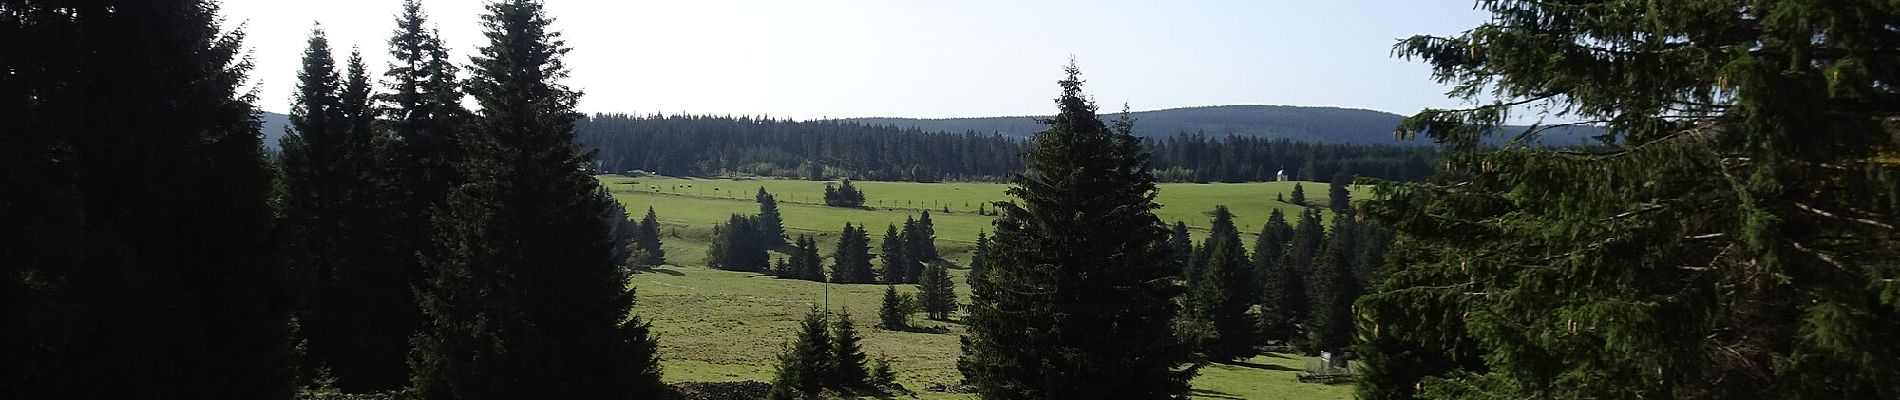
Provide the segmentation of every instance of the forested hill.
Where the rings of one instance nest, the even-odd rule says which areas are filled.
[[[610,171],[640,170],[678,176],[750,175],[825,179],[846,178],[901,181],[994,180],[1021,169],[1024,138],[993,133],[947,133],[839,120],[800,121],[718,116],[636,116],[605,113],[582,119],[575,125],[575,141],[595,153],[600,168]],[[1146,140],[1157,179],[1182,182],[1236,182],[1276,180],[1281,170],[1294,179],[1323,180],[1339,174],[1414,181],[1430,174],[1435,147],[1337,143],[1316,143],[1254,137],[1177,134]]]
[[[279,140],[285,135],[289,125],[288,115],[266,112],[260,114],[260,132],[262,136],[264,145],[268,151],[275,152],[279,150]]]
[[[799,121],[727,116],[641,116],[605,114],[584,118],[576,124],[575,141],[596,153],[601,168],[612,171],[642,170],[685,176],[748,175],[822,179],[849,178],[898,181],[995,180],[1021,168],[1022,139],[1042,126],[1032,116],[935,120],[865,119]],[[1434,152],[1428,140],[1394,141],[1390,133],[1401,117],[1376,111],[1318,107],[1262,106],[1221,106],[1137,112],[1136,132],[1147,139],[1157,179],[1175,182],[1227,182],[1272,181],[1282,170],[1292,179],[1323,180],[1340,173],[1393,180],[1418,180],[1430,174]],[[261,131],[268,151],[276,151],[288,120],[283,114],[263,113]],[[1244,128],[1263,133],[1267,128],[1301,132],[1295,135],[1240,134]],[[941,125],[905,126],[880,121],[945,122]]]
[[[1134,132],[1139,136],[1158,139],[1182,133],[1204,133],[1214,137],[1231,135],[1285,139],[1302,142],[1368,144],[1429,145],[1430,141],[1402,141],[1394,139],[1392,131],[1404,117],[1396,114],[1362,109],[1274,105],[1223,105],[1132,112],[1132,117],[1137,120]],[[927,131],[1000,133],[1009,136],[1026,137],[1045,128],[1033,116],[929,119],[903,118],[853,118],[849,120],[871,125],[886,125],[903,128],[915,128]],[[1554,129],[1542,138],[1541,143],[1560,146],[1575,145],[1597,132],[1596,129]],[[1506,138],[1492,138],[1500,143]]]

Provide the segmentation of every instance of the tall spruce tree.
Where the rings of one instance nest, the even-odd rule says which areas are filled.
[[[1296,270],[1285,262],[1288,243],[1294,233],[1294,228],[1287,222],[1284,213],[1274,208],[1256,241],[1253,257],[1254,269],[1260,280],[1259,288],[1260,298],[1259,331],[1263,339],[1284,341],[1293,339],[1295,325],[1299,318],[1295,311],[1304,308],[1305,301],[1303,287]]]
[[[888,225],[886,234],[882,240],[880,248],[881,254],[881,260],[879,277],[882,283],[889,285],[908,283],[909,267],[912,262],[909,258],[910,254],[905,245],[905,236],[901,236],[895,225]]]
[[[306,345],[310,369],[321,364],[336,380],[335,385],[342,391],[354,393],[398,389],[408,380],[406,360],[408,337],[414,334],[419,315],[409,289],[415,282],[416,261],[412,250],[388,245],[403,238],[395,235],[393,222],[407,205],[393,192],[400,184],[379,146],[386,136],[373,128],[369,75],[359,53],[351,52],[342,77],[336,73],[328,44],[321,30],[313,30],[304,54],[291,116],[291,129],[283,141],[284,207],[289,222],[297,225],[296,249],[304,249],[302,264],[309,268],[305,284],[307,296],[299,322]]]
[[[653,208],[649,207],[646,214],[640,221],[635,239],[635,245],[640,250],[638,254],[645,258],[639,261],[639,265],[652,266],[665,264],[665,254],[656,214]]]
[[[924,210],[918,218],[915,234],[912,238],[912,247],[913,259],[923,263],[928,263],[939,259],[940,255],[935,243],[936,237],[933,221],[928,210]]]
[[[933,263],[923,268],[925,272],[920,280],[920,300],[922,309],[925,313],[927,318],[940,321],[948,319],[950,314],[956,311],[958,307],[954,281],[950,275],[946,266],[940,263]]]
[[[1329,209],[1334,212],[1333,225],[1328,231],[1320,252],[1314,259],[1309,271],[1308,290],[1310,310],[1308,324],[1312,348],[1317,350],[1334,351],[1344,350],[1352,341],[1355,333],[1352,306],[1363,290],[1358,272],[1360,259],[1359,234],[1363,229],[1355,221],[1355,215],[1347,188],[1351,177],[1341,174],[1334,176],[1329,185]]]
[[[1254,347],[1257,341],[1257,319],[1247,313],[1256,299],[1246,292],[1255,278],[1233,221],[1233,215],[1226,206],[1217,206],[1212,212],[1210,233],[1201,246],[1206,256],[1199,257],[1201,277],[1190,290],[1194,315],[1212,324],[1214,337],[1203,344],[1202,352],[1212,360],[1225,361],[1248,358],[1256,354]]]
[[[613,251],[611,258],[615,265],[628,266],[636,264],[639,260],[632,259],[637,252],[640,230],[639,223],[632,220],[624,205],[614,198],[605,186],[601,186],[597,190],[595,195],[599,216],[607,229],[610,246]]]
[[[759,205],[758,227],[760,239],[767,248],[777,248],[785,245],[785,233],[776,198],[761,186],[755,196],[755,200]]]
[[[1303,186],[1299,183],[1295,181],[1295,185],[1290,196],[1290,202],[1295,205],[1306,206],[1308,205],[1304,194]]]
[[[388,79],[385,93],[374,93],[360,56],[353,52],[340,93],[333,94],[348,130],[355,161],[343,164],[364,181],[349,205],[366,211],[349,223],[355,227],[349,240],[362,241],[366,260],[329,276],[323,286],[349,288],[343,291],[329,290],[331,307],[312,310],[327,310],[334,318],[309,320],[304,326],[306,333],[327,337],[312,341],[309,358],[325,363],[336,379],[335,385],[346,393],[397,389],[409,383],[408,340],[420,329],[423,317],[411,289],[425,283],[419,254],[432,252],[428,214],[445,200],[449,188],[456,184],[453,162],[457,153],[451,139],[466,113],[460,106],[462,95],[455,82],[455,67],[433,32],[424,29],[426,19],[417,1],[407,1],[388,46],[393,60],[385,74]],[[295,160],[291,143],[285,143],[285,164],[308,163],[313,160]],[[287,200],[311,194],[287,186]],[[288,169],[286,174],[309,174],[314,168]],[[300,202],[286,201],[285,208],[295,208]],[[320,346],[325,341],[342,346]]]
[[[784,350],[778,357],[779,363],[767,399],[795,399],[814,398],[827,384],[829,375],[833,372],[832,361],[833,346],[827,328],[825,312],[813,306],[801,321],[795,340],[785,346]]]
[[[1342,172],[1333,176],[1328,185],[1328,208],[1336,215],[1346,214],[1352,212],[1352,207],[1349,189],[1352,182],[1352,177]]]
[[[969,266],[969,271],[966,277],[966,284],[973,284],[980,275],[984,274],[988,267],[987,254],[989,252],[990,240],[985,232],[980,231],[971,251]]]
[[[1369,349],[1383,352],[1362,389],[1367,398],[1404,398],[1409,390],[1435,398],[1900,398],[1900,350],[1883,339],[1900,329],[1900,216],[1895,115],[1900,115],[1896,94],[1895,7],[1873,2],[1722,1],[1662,3],[1628,0],[1583,3],[1477,1],[1490,20],[1453,38],[1421,36],[1401,41],[1395,51],[1431,63],[1436,79],[1458,88],[1453,95],[1497,100],[1466,110],[1424,110],[1401,123],[1400,135],[1426,134],[1453,150],[1429,183],[1383,186],[1361,211],[1401,234],[1392,271],[1358,306],[1372,328]],[[1513,104],[1548,104],[1561,120],[1601,121],[1605,140],[1595,148],[1556,150],[1512,146],[1490,151],[1477,140],[1506,122]],[[1462,341],[1475,341],[1483,365],[1446,371],[1412,370],[1432,359],[1461,359]]]
[[[1187,271],[1190,267],[1193,260],[1194,248],[1190,231],[1183,221],[1177,221],[1170,230],[1168,253],[1169,261],[1175,265],[1183,271]]]
[[[834,282],[851,284],[872,283],[876,281],[869,253],[869,238],[862,226],[853,226],[848,222],[841,233],[833,254],[833,267],[832,278]]]
[[[791,278],[821,282],[825,280],[825,276],[821,257],[815,240],[807,235],[800,235],[796,240],[789,256],[789,264],[793,269]]]
[[[979,394],[986,398],[1171,398],[1185,395],[1193,369],[1184,368],[1193,351],[1173,330],[1180,308],[1176,299],[1183,294],[1178,266],[1168,262],[1168,228],[1153,215],[1156,188],[1141,143],[1124,124],[1112,129],[1097,118],[1095,105],[1082,97],[1080,71],[1071,63],[1056,102],[1061,112],[1045,122],[1050,129],[1036,134],[1025,171],[1011,178],[1014,184],[1007,192],[1022,204],[1000,202],[989,268],[973,288],[973,299],[960,369]]]
[[[1316,268],[1315,263],[1325,246],[1326,230],[1323,225],[1322,214],[1318,209],[1301,209],[1298,223],[1295,227],[1294,235],[1289,244],[1285,261],[1286,265],[1305,274]]]
[[[908,318],[909,314],[906,298],[897,291],[895,285],[886,285],[887,288],[881,302],[879,317],[881,325],[885,330],[903,330],[909,328]]]
[[[902,276],[901,281],[905,283],[920,283],[923,275],[923,269],[934,261],[934,245],[931,238],[924,237],[924,231],[914,218],[908,217],[899,234],[900,242],[899,248],[904,254],[899,272]]]
[[[420,294],[420,302],[431,323],[416,339],[412,357],[416,395],[422,399],[609,398],[657,398],[663,394],[656,345],[647,324],[630,315],[635,295],[624,270],[612,264],[608,240],[591,198],[599,183],[580,168],[588,159],[572,143],[573,106],[580,95],[557,82],[568,74],[561,58],[567,49],[537,0],[508,0],[488,4],[482,22],[488,42],[473,60],[468,90],[481,107],[461,141],[465,155],[458,168],[466,183],[456,187],[434,222],[436,244],[445,250],[424,260],[432,274]]]
[[[0,265],[0,398],[32,399],[199,398],[289,399],[294,389],[285,272],[272,254],[271,178],[261,153],[254,100],[240,89],[250,68],[240,49],[242,33],[222,30],[215,0],[158,0],[74,2],[25,0],[0,4],[0,111],[7,129],[0,142]]]
[[[443,203],[451,189],[461,181],[455,164],[461,156],[458,135],[469,114],[462,104],[464,96],[457,77],[458,69],[437,33],[430,27],[419,0],[405,0],[402,13],[397,17],[397,26],[388,42],[391,61],[385,74],[387,90],[380,96],[384,116],[396,141],[395,162],[401,172],[401,181],[411,200],[405,220],[407,243],[427,242],[427,212]],[[424,243],[403,246],[414,249],[427,248]]]
[[[866,363],[867,357],[862,348],[861,342],[862,338],[858,334],[848,308],[843,308],[832,318],[830,334],[832,341],[829,371],[826,375],[827,385],[834,388],[860,388],[868,386],[870,371]]]
[[[318,292],[333,273],[338,253],[331,243],[344,235],[337,230],[338,205],[354,205],[344,199],[340,176],[349,171],[343,167],[349,163],[344,158],[347,123],[341,114],[341,80],[327,37],[319,25],[312,28],[302,55],[294,99],[288,117],[289,127],[280,140],[281,152],[279,168],[282,192],[279,204],[287,234],[279,240],[295,242],[284,247],[297,252],[282,255],[296,265],[295,286],[298,306],[295,312],[299,325],[300,340],[307,353],[314,338],[315,354],[305,354],[299,373],[304,376],[313,376],[319,365],[325,362],[329,338],[337,336],[327,332],[332,324],[323,321],[325,296]]]
[[[1263,321],[1263,328],[1272,328],[1275,333],[1281,334],[1296,344],[1309,344],[1307,335],[1312,314],[1311,279],[1316,262],[1325,245],[1325,230],[1322,226],[1321,214],[1314,208],[1301,209],[1298,224],[1293,227],[1293,233],[1275,280],[1278,284],[1274,293],[1263,295],[1265,301],[1272,301],[1276,306],[1273,311],[1278,320]]]
[[[1333,228],[1329,231],[1320,255],[1316,258],[1307,281],[1310,309],[1308,321],[1312,349],[1336,352],[1351,344],[1355,333],[1352,306],[1362,291],[1353,269],[1353,263],[1356,258],[1356,228],[1352,222],[1352,216],[1348,213],[1335,215]]]

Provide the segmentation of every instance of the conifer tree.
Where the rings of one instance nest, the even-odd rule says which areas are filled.
[[[296,242],[285,247],[298,252],[283,255],[299,268],[294,283],[299,303],[296,310],[301,344],[308,353],[311,340],[316,340],[317,354],[305,354],[299,373],[309,377],[325,361],[332,335],[326,327],[335,326],[323,320],[328,311],[320,308],[327,296],[318,293],[338,263],[332,258],[342,253],[334,249],[333,242],[343,235],[337,230],[339,211],[333,211],[342,205],[355,205],[345,199],[340,177],[351,171],[342,167],[349,164],[344,158],[347,123],[341,114],[341,79],[325,32],[318,26],[312,29],[301,58],[294,100],[288,116],[289,127],[280,141],[282,150],[279,169],[283,195],[279,203],[289,235],[281,240]]]
[[[935,320],[947,320],[950,314],[956,311],[958,307],[954,281],[945,266],[939,263],[933,263],[923,268],[925,271],[920,282],[920,301],[927,318]]]
[[[971,251],[971,260],[969,266],[969,272],[966,278],[966,284],[972,284],[982,274],[987,270],[987,266],[986,255],[990,246],[989,239],[985,232],[979,231],[979,234]]]
[[[769,257],[763,241],[760,237],[759,222],[757,218],[733,213],[725,224],[716,226],[712,244],[708,247],[707,262],[711,267],[736,271],[767,272]]]
[[[918,218],[916,227],[917,231],[913,241],[911,250],[915,255],[912,259],[926,263],[939,259],[940,255],[935,243],[936,236],[933,222],[929,210],[924,210]]]
[[[843,179],[839,185],[835,186],[827,184],[825,189],[824,200],[828,206],[839,207],[847,207],[851,208],[862,207],[864,202],[864,196],[852,183],[850,179]]]
[[[299,75],[297,102],[292,106],[291,131],[283,140],[284,211],[296,228],[300,261],[308,268],[307,297],[299,322],[307,347],[307,375],[319,364],[332,374],[340,391],[356,393],[400,388],[407,380],[406,345],[418,324],[419,314],[409,288],[417,282],[414,249],[388,245],[406,238],[394,234],[406,203],[395,191],[398,185],[396,173],[379,149],[386,136],[373,128],[368,73],[360,55],[352,51],[341,78],[336,73],[322,30],[313,30]]]
[[[760,187],[754,198],[759,205],[760,212],[757,218],[760,239],[767,248],[778,248],[785,245],[783,224],[775,197]]]
[[[1168,261],[1168,228],[1153,215],[1155,187],[1140,140],[1133,136],[1125,119],[1112,129],[1097,118],[1095,106],[1082,97],[1079,70],[1070,64],[1057,103],[1061,113],[1045,121],[1049,129],[1035,135],[1025,171],[1012,177],[1013,186],[1007,192],[1020,203],[1001,202],[987,271],[973,287],[973,300],[960,370],[980,395],[987,398],[1171,398],[1185,395],[1193,369],[1184,368],[1193,351],[1173,330],[1180,311],[1180,269]]]
[[[628,266],[634,265],[638,260],[631,259],[638,248],[637,244],[640,232],[639,223],[632,220],[626,210],[625,206],[612,196],[606,187],[602,186],[597,191],[595,195],[603,225],[607,227],[610,244],[613,250],[612,259],[615,265]]]
[[[1290,197],[1290,202],[1295,205],[1306,206],[1308,205],[1305,198],[1303,187],[1300,183],[1296,182]]]
[[[1360,295],[1361,289],[1352,269],[1355,258],[1356,230],[1351,221],[1352,217],[1350,213],[1335,215],[1334,224],[1312,269],[1307,282],[1310,308],[1308,327],[1312,339],[1311,343],[1312,349],[1336,352],[1351,344],[1355,331],[1352,304]]]
[[[858,334],[847,308],[840,310],[833,319],[830,332],[832,341],[830,371],[827,375],[827,386],[835,388],[859,388],[868,386],[870,372],[866,363],[867,357],[860,344],[861,338]]]
[[[250,65],[241,55],[242,32],[223,30],[214,0],[158,0],[73,2],[25,0],[0,4],[0,114],[7,128],[0,141],[0,249],[0,398],[25,399],[289,399],[294,389],[286,276],[272,250],[271,179],[262,153],[253,99],[242,91]]]
[[[876,279],[873,270],[869,253],[869,239],[864,229],[860,226],[855,227],[847,223],[840,236],[833,254],[833,267],[832,278],[833,282],[851,284],[874,283]]]
[[[1255,298],[1248,295],[1247,288],[1255,278],[1233,222],[1233,215],[1226,206],[1217,206],[1212,213],[1210,233],[1201,246],[1206,256],[1199,257],[1201,278],[1190,288],[1193,310],[1196,317],[1208,321],[1214,330],[1214,337],[1203,345],[1202,352],[1213,360],[1226,361],[1251,357],[1255,352],[1257,318],[1250,317],[1247,313]]]
[[[814,239],[807,235],[799,235],[790,256],[793,260],[789,261],[795,270],[793,278],[821,282],[825,280],[825,276],[819,251]]]
[[[1168,257],[1171,263],[1186,272],[1191,267],[1194,250],[1191,234],[1184,222],[1178,220],[1173,226],[1170,232]]]
[[[801,322],[795,341],[787,345],[780,355],[775,377],[767,397],[771,399],[796,399],[813,397],[826,386],[829,374],[833,372],[832,361],[833,346],[826,324],[826,316],[823,311],[813,306]]]
[[[1286,221],[1284,213],[1275,208],[1271,213],[1267,223],[1263,227],[1256,242],[1253,263],[1260,280],[1259,290],[1260,298],[1259,331],[1263,339],[1284,341],[1294,339],[1294,326],[1301,317],[1295,313],[1305,304],[1303,284],[1297,270],[1285,263],[1288,242],[1294,234],[1294,228]]]
[[[455,166],[460,156],[458,135],[469,114],[462,106],[463,94],[457,77],[458,69],[438,35],[431,28],[418,0],[405,0],[402,13],[397,17],[397,27],[388,42],[392,62],[384,75],[388,80],[387,91],[380,96],[384,115],[396,140],[395,161],[402,177],[402,186],[410,194],[409,215],[404,216],[405,236],[409,236],[407,248],[422,249],[427,247],[427,211],[441,204],[460,179]]]
[[[1328,208],[1336,215],[1348,214],[1352,212],[1352,208],[1349,187],[1352,183],[1352,177],[1342,172],[1334,176],[1328,185]]]
[[[891,366],[889,356],[880,356],[876,361],[869,379],[871,385],[881,390],[890,390],[897,387],[896,379],[896,375]]]
[[[909,328],[908,319],[909,311],[906,306],[906,299],[898,293],[894,285],[888,285],[883,297],[880,309],[880,322],[882,327],[887,330],[903,330]]]
[[[900,243],[899,248],[904,254],[900,271],[902,275],[901,282],[914,284],[921,282],[924,268],[935,260],[930,253],[934,253],[934,246],[929,238],[924,237],[924,231],[914,218],[908,218],[899,233]]]
[[[649,207],[646,214],[639,223],[635,243],[644,259],[638,262],[642,265],[653,266],[665,264],[665,253],[662,247],[662,241],[656,214],[653,208]]]
[[[1293,239],[1289,242],[1285,263],[1288,267],[1305,274],[1316,268],[1315,263],[1325,245],[1326,231],[1323,225],[1321,212],[1316,209],[1307,208],[1300,211],[1300,217],[1298,223],[1295,227]]]
[[[908,270],[913,261],[909,260],[910,254],[904,245],[905,241],[904,236],[901,236],[895,225],[888,225],[887,230],[880,247],[881,253],[880,278],[881,282],[890,285],[908,283],[909,274]]]
[[[351,235],[365,250],[364,260],[333,276],[350,278],[325,285],[352,289],[332,296],[330,314],[345,318],[339,321],[311,320],[303,326],[307,333],[343,337],[312,342],[308,358],[323,362],[335,376],[337,389],[350,393],[399,389],[409,383],[409,339],[421,329],[423,318],[412,289],[426,282],[419,255],[433,252],[428,214],[445,201],[449,188],[457,184],[454,162],[458,153],[452,138],[466,114],[461,105],[462,94],[456,84],[455,67],[434,33],[424,29],[426,19],[417,1],[406,1],[388,44],[393,60],[384,75],[388,78],[384,94],[370,89],[369,74],[359,55],[352,51],[341,91],[336,96],[340,117],[346,120],[355,161],[347,163],[364,182],[349,206],[364,210]],[[328,350],[316,343],[325,341],[348,345]],[[294,188],[285,188],[289,195],[304,195]],[[339,301],[353,309],[335,308]],[[286,156],[294,155],[286,142]]]
[[[1433,398],[1900,398],[1900,349],[1882,340],[1900,327],[1900,227],[1894,116],[1900,113],[1893,82],[1900,78],[1890,21],[1900,20],[1900,11],[1880,3],[1606,1],[1590,3],[1486,1],[1475,5],[1492,16],[1482,25],[1453,37],[1418,36],[1400,42],[1394,53],[1424,60],[1460,97],[1496,99],[1469,110],[1422,110],[1397,127],[1399,136],[1427,135],[1449,149],[1436,177],[1427,183],[1386,186],[1358,207],[1370,220],[1399,231],[1404,249],[1376,292],[1357,303],[1381,349],[1412,349],[1407,353],[1388,353],[1373,369],[1409,368],[1432,358],[1460,359],[1453,334],[1477,343],[1483,366],[1429,374],[1386,370],[1368,398],[1402,397],[1407,389]],[[1536,131],[1499,132],[1514,105],[1535,103],[1559,120],[1600,121],[1604,139],[1594,148],[1556,150],[1513,145],[1491,151],[1478,140],[1495,132],[1529,140]]]
[[[419,294],[431,324],[416,338],[410,365],[415,366],[414,389],[421,399],[612,398],[657,398],[663,393],[655,343],[647,324],[630,314],[635,296],[624,269],[611,264],[608,240],[591,198],[599,183],[578,167],[588,160],[572,143],[573,106],[580,95],[557,82],[568,74],[561,57],[567,50],[537,0],[511,0],[490,3],[481,21],[489,42],[473,60],[468,89],[481,107],[461,140],[465,156],[458,166],[465,183],[456,187],[434,225],[436,244],[446,250],[424,260],[432,275]]]
[[[841,183],[840,195],[842,200],[850,207],[862,207],[866,199],[863,192],[856,188],[850,179],[844,179]]]
[[[783,278],[791,278],[797,275],[798,268],[794,267],[790,260],[795,257],[789,256],[774,258],[768,272],[775,276]]]

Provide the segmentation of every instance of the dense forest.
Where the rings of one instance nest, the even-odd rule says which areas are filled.
[[[1379,111],[1348,108],[1275,105],[1221,105],[1130,112],[1131,117],[1138,123],[1133,133],[1139,138],[1158,139],[1185,132],[1203,132],[1216,135],[1230,135],[1267,139],[1284,139],[1302,142],[1336,144],[1379,144],[1409,146],[1429,145],[1425,142],[1401,140],[1392,134],[1392,127],[1403,120],[1405,116]],[[847,118],[864,124],[931,131],[998,133],[1018,137],[1028,137],[1044,128],[1034,116],[926,119],[912,118]],[[1600,129],[1584,126],[1554,128],[1532,143],[1554,146],[1571,146],[1590,142],[1591,137],[1601,133]],[[1494,137],[1486,139],[1488,144],[1503,144],[1507,138]],[[1506,126],[1504,130],[1521,127]]]
[[[1023,168],[1021,157],[1028,140],[998,134],[929,132],[843,121],[798,121],[748,117],[686,116],[637,116],[609,114],[584,119],[577,124],[576,141],[595,150],[600,169],[616,172],[636,170],[678,176],[750,175],[816,179],[845,178],[927,182],[951,180],[998,180]],[[1430,174],[1436,150],[1428,146],[1323,144],[1240,136],[1215,137],[1204,133],[1182,134],[1145,140],[1158,179],[1168,182],[1227,182],[1272,181],[1284,170],[1289,179],[1322,180],[1338,173],[1401,181],[1418,180]]]
[[[1179,108],[1130,112],[1131,117],[1138,122],[1133,134],[1138,137],[1157,139],[1183,132],[1201,132],[1324,143],[1419,145],[1415,142],[1398,141],[1391,134],[1391,127],[1404,118],[1400,115],[1370,110],[1329,107],[1276,106],[1265,105],[1234,105]],[[930,131],[968,131],[1001,134],[1016,137],[1028,137],[1046,128],[1039,121],[1043,116],[1013,116],[929,119],[907,118],[851,118],[847,120],[875,126],[890,126],[904,129],[915,128]]]
[[[994,179],[1021,168],[1021,140],[998,135],[930,133],[836,121],[794,121],[747,117],[682,116],[635,116],[611,114],[582,119],[576,126],[576,141],[585,147],[596,149],[602,168],[609,171],[641,170],[675,176],[735,174],[826,179],[841,177],[873,180],[934,181],[946,179]]]

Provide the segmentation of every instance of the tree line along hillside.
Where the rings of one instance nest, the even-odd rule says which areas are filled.
[[[997,134],[928,132],[920,129],[870,125],[847,121],[799,121],[746,117],[601,114],[580,120],[576,127],[576,142],[595,151],[599,169],[615,172],[638,170],[674,176],[768,176],[810,179],[854,179],[927,182],[951,180],[995,181],[1022,169],[1026,139]],[[1419,180],[1430,174],[1436,151],[1432,147],[1298,142],[1285,139],[1184,133],[1142,140],[1150,152],[1158,180],[1170,182],[1228,182],[1273,181],[1284,171],[1289,179],[1318,180],[1340,173],[1399,181]]]
[[[1391,127],[1403,118],[1399,115],[1371,110],[1328,107],[1277,106],[1269,105],[1230,105],[1180,108],[1132,112],[1131,117],[1139,122],[1133,133],[1139,137],[1160,138],[1181,132],[1207,132],[1328,143],[1401,144],[1390,135]],[[939,131],[968,131],[997,133],[1017,137],[1027,137],[1046,128],[1036,117],[1026,116],[926,119],[910,118],[853,118],[849,120],[870,125],[889,126]]]
[[[1426,143],[1400,140],[1392,135],[1393,129],[1404,117],[1396,114],[1364,109],[1275,105],[1220,105],[1132,112],[1130,117],[1139,122],[1133,133],[1139,137],[1158,139],[1184,132],[1192,132],[1334,144],[1383,144],[1417,146]],[[947,118],[939,119],[899,118],[852,118],[848,120],[866,124],[939,131],[1000,133],[1008,136],[1027,137],[1044,129],[1035,116]],[[1577,145],[1601,131],[1590,127],[1560,127],[1547,132],[1536,142],[1555,146]],[[1503,144],[1504,138],[1491,138],[1488,143]]]

